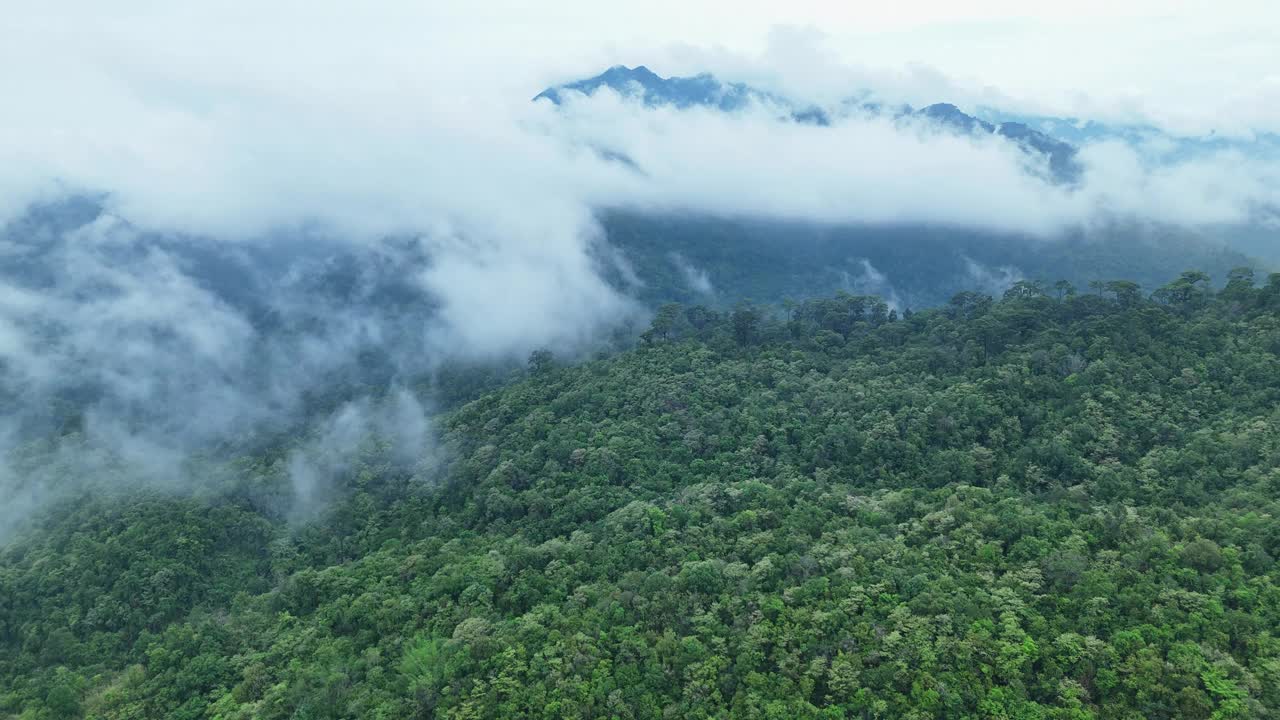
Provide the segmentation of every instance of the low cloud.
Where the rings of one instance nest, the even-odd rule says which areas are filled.
[[[294,521],[307,521],[328,504],[341,475],[350,474],[359,462],[361,450],[379,450],[378,458],[389,458],[396,469],[404,473],[423,472],[430,474],[437,461],[435,439],[426,410],[415,395],[403,388],[394,388],[387,396],[376,401],[366,397],[345,403],[316,426],[306,442],[290,452],[286,465],[292,495],[288,513]]]
[[[694,265],[678,252],[672,252],[669,257],[672,263],[680,274],[686,286],[695,293],[706,298],[714,297],[715,290],[707,271],[699,268]]]
[[[852,293],[862,295],[875,295],[883,299],[890,309],[897,310],[902,310],[906,308],[896,289],[885,274],[881,272],[866,258],[860,258],[858,262],[858,272],[847,275],[847,283]]]
[[[1259,219],[1270,208],[1280,207],[1280,165],[1274,157],[1249,155],[1238,149],[1222,149],[1179,160],[1116,142],[1106,142],[1084,146],[1080,157],[1087,169],[1086,182],[1080,193],[1085,209],[1104,216],[1134,217],[1178,225],[1201,226],[1216,224],[1248,223]]]
[[[0,495],[17,498],[0,518],[0,531],[67,483],[47,473],[116,477],[122,470],[181,484],[192,451],[290,428],[305,418],[320,417],[317,441],[294,450],[287,468],[301,508],[309,508],[349,463],[359,435],[387,436],[428,416],[398,393],[390,409],[368,397],[328,397],[334,387],[406,386],[447,360],[506,361],[545,346],[570,357],[642,311],[606,277],[627,268],[606,245],[595,214],[610,208],[839,223],[923,223],[1047,237],[1118,218],[1195,224],[1243,222],[1280,202],[1274,159],[1226,152],[1161,163],[1127,146],[1099,145],[1083,149],[1084,179],[1074,188],[1045,182],[1043,163],[999,137],[961,137],[923,124],[856,115],[823,129],[780,119],[779,109],[760,105],[739,113],[645,108],[607,91],[557,107],[528,101],[538,86],[512,92],[514,62],[469,56],[447,37],[419,37],[422,22],[385,22],[386,35],[353,37],[334,6],[317,10],[316,27],[286,52],[278,39],[293,36],[295,15],[251,8],[252,24],[229,8],[188,16],[168,10],[105,18],[85,5],[69,26],[56,17],[33,17],[1,35],[0,60],[17,69],[37,54],[47,61],[0,79],[7,115],[0,156],[0,393],[9,408],[0,419],[0,449],[14,459],[0,465]],[[62,452],[92,459],[82,473],[50,460],[39,477],[22,470],[21,449],[34,438],[60,433],[73,438]],[[714,293],[710,275],[680,258],[672,261],[691,290]],[[1012,275],[987,268],[974,278],[996,289]],[[856,284],[893,288],[867,263]],[[432,446],[403,443],[421,455]]]
[[[994,267],[983,264],[965,256],[964,261],[965,270],[968,276],[968,284],[975,290],[995,297],[999,297],[1017,282],[1024,279],[1023,273],[1015,267],[1009,266],[1002,266]]]
[[[1068,186],[1049,183],[1046,160],[999,136],[964,136],[925,123],[872,115],[852,115],[826,128],[787,121],[780,109],[761,105],[735,114],[706,109],[645,108],[604,88],[590,97],[574,96],[546,131],[624,155],[640,169],[625,182],[595,186],[588,200],[662,210],[677,210],[840,223],[920,223],[977,228],[1047,237],[1120,219],[1193,226],[1254,221],[1263,209],[1280,206],[1280,166],[1270,154],[1248,155],[1237,149],[1206,150],[1184,157],[1109,141],[1083,147],[1079,158],[1084,171],[1080,183]]]

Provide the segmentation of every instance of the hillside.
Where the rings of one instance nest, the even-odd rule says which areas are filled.
[[[741,299],[771,305],[843,292],[880,295],[900,309],[942,306],[959,291],[979,290],[998,296],[1019,279],[1051,284],[1063,278],[1082,287],[1099,278],[1128,278],[1150,293],[1187,266],[1200,268],[1221,282],[1233,268],[1241,266],[1267,267],[1232,248],[1238,233],[1220,232],[1226,243],[1178,228],[1118,226],[1049,239],[972,229],[914,224],[882,225],[827,224],[723,218],[686,214],[660,215],[618,211],[602,214],[601,223],[611,247],[621,253],[636,281],[633,292],[652,308],[669,301],[730,307]],[[627,278],[619,274],[614,281],[625,288]]]
[[[84,495],[49,509],[44,528],[0,548],[0,713],[22,718],[817,717],[1203,718],[1265,717],[1280,711],[1280,575],[1274,559],[1280,552],[1280,274],[1258,288],[1241,272],[1217,294],[1190,272],[1147,297],[1125,282],[1073,293],[1017,283],[1000,302],[966,292],[940,308],[900,317],[875,298],[845,295],[801,303],[784,318],[744,305],[731,312],[668,305],[636,349],[576,366],[535,354],[526,377],[440,417],[440,447],[414,471],[401,470],[371,438],[339,497],[319,519],[299,526],[282,511],[283,449],[204,468],[211,484],[186,495],[151,488]],[[23,460],[38,466],[55,462],[32,445]]]

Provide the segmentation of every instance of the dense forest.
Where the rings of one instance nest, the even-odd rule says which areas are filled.
[[[964,291],[936,309],[898,313],[878,298],[844,293],[771,308],[663,305],[634,349],[574,365],[537,351],[520,381],[500,386],[438,417],[439,443],[415,469],[392,462],[381,439],[369,437],[339,496],[318,517],[300,524],[282,508],[285,448],[198,460],[210,481],[197,492],[129,486],[126,470],[45,511],[41,527],[0,546],[0,714],[20,718],[1022,718],[1261,718],[1280,716],[1280,280],[1238,270],[1223,278],[1190,271],[1150,293],[1130,281],[1014,285],[999,299]],[[24,447],[14,466],[50,465],[65,458],[49,443]]]
[[[1020,278],[1047,284],[1063,279],[1083,287],[1094,279],[1124,277],[1150,293],[1189,266],[1199,268],[1221,283],[1233,268],[1258,264],[1240,250],[1242,246],[1261,257],[1277,244],[1272,234],[1229,227],[1197,232],[1180,227],[1117,222],[1042,238],[1013,233],[930,224],[838,224],[718,217],[694,214],[637,213],[617,210],[601,214],[599,220],[609,247],[622,256],[626,272],[614,272],[613,280],[653,307],[667,301],[731,308],[737,301],[775,302],[785,297],[803,300],[843,292],[878,295],[902,308],[918,309],[943,305],[957,292],[979,290],[998,295]]]

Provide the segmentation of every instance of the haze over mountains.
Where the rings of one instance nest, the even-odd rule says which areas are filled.
[[[855,216],[828,220],[828,230],[809,223],[764,222],[767,212],[733,211],[733,221],[695,210],[663,219],[652,211],[602,215],[609,240],[640,265],[639,276],[651,282],[641,294],[657,301],[664,295],[704,301],[715,298],[705,288],[720,287],[726,299],[819,295],[836,290],[874,287],[910,306],[934,305],[982,278],[1005,278],[1006,285],[1023,276],[1045,281],[1054,273],[1081,284],[1094,275],[1120,272],[1150,286],[1162,282],[1178,262],[1202,265],[1223,276],[1228,267],[1247,263],[1250,252],[1273,261],[1278,227],[1268,201],[1253,202],[1232,220],[1222,224],[1175,221],[1174,212],[1127,211],[1103,199],[1090,219],[1078,218],[1055,230],[991,229],[990,221],[969,224],[948,219],[930,223],[908,216],[869,222]],[[1154,129],[1052,118],[1008,115],[986,107],[973,116],[946,102],[917,108],[871,100],[865,91],[826,106],[738,82],[722,81],[708,72],[686,77],[662,77],[645,66],[615,66],[595,76],[547,88],[532,99],[560,106],[618,100],[650,111],[684,113],[704,111],[788,124],[823,129],[846,123],[860,129],[885,121],[896,135],[938,131],[962,139],[1005,141],[1033,162],[1022,168],[1071,194],[1087,196],[1106,170],[1108,150],[1147,160],[1155,177],[1202,173],[1192,160],[1216,154],[1248,152],[1255,161],[1267,161],[1275,151],[1274,136],[1261,135],[1248,141],[1217,138],[1173,138]],[[728,268],[738,253],[755,256],[761,267],[772,268],[775,281],[738,284],[744,274]],[[618,145],[594,144],[600,156],[644,175],[645,163],[626,153],[624,136]],[[829,151],[849,166],[865,161],[855,151],[841,157],[841,138],[833,131]],[[1067,131],[1080,147],[1031,126]],[[689,277],[690,268],[700,268],[697,281],[681,289],[680,279]],[[1085,145],[1093,174],[1086,179],[1080,153]],[[815,146],[821,147],[822,133],[808,133]],[[893,248],[900,248],[913,259],[894,257]],[[894,157],[879,156],[874,161],[892,165]],[[903,148],[904,153],[931,150],[927,148]],[[988,291],[1001,292],[1000,286],[987,284]],[[1150,182],[1133,176],[1135,186]]]
[[[764,106],[796,122],[825,126],[850,117],[882,116],[899,121],[924,120],[961,134],[993,134],[1007,138],[1026,150],[1042,154],[1049,159],[1052,177],[1061,182],[1078,181],[1081,170],[1076,158],[1081,145],[1104,142],[1120,142],[1140,149],[1151,158],[1171,162],[1223,151],[1237,151],[1274,160],[1280,156],[1280,134],[1261,132],[1246,137],[1219,135],[1214,131],[1202,136],[1173,136],[1152,125],[1107,123],[1085,118],[1069,118],[1010,112],[995,107],[979,106],[970,113],[945,100],[915,108],[908,104],[876,100],[869,91],[852,89],[849,96],[836,102],[824,104],[736,82],[724,81],[707,72],[685,77],[662,77],[643,65],[632,67],[616,65],[595,76],[549,87],[534,97],[559,105],[575,94],[590,96],[603,88],[651,107],[667,106],[682,109],[701,107],[730,112],[741,111],[753,105]]]
[[[1145,146],[1124,142],[1068,143],[1028,125],[939,102],[916,109],[876,100],[852,87],[848,100],[824,104],[707,75],[664,78],[642,67],[618,66],[589,79],[510,99],[502,111],[460,103],[452,112],[398,104],[399,86],[360,85],[284,96],[251,75],[220,81],[242,89],[206,106],[162,83],[135,82],[149,93],[121,96],[94,135],[61,128],[62,114],[23,125],[32,145],[55,150],[21,154],[0,173],[17,173],[3,219],[0,317],[0,389],[16,409],[0,422],[0,440],[11,449],[52,432],[74,431],[115,458],[145,459],[155,474],[172,476],[194,452],[255,442],[299,425],[385,428],[380,404],[415,388],[422,417],[498,380],[540,348],[570,359],[626,346],[656,309],[670,300],[728,309],[746,299],[771,307],[839,291],[880,295],[897,312],[937,306],[963,290],[999,295],[1019,280],[1074,283],[1125,278],[1151,291],[1189,266],[1208,271],[1215,281],[1276,245],[1267,212],[1276,199],[1275,167],[1262,152],[1244,156],[1235,147],[1154,161]],[[0,468],[0,482],[32,502],[10,504],[9,516],[20,517],[45,493],[42,476]],[[296,462],[300,496],[343,462],[328,457],[329,473]],[[166,127],[141,145],[132,127]],[[404,403],[385,411],[403,418]]]
[[[691,77],[661,77],[642,65],[631,68],[618,64],[599,75],[543,90],[533,100],[546,99],[559,105],[569,93],[593,94],[604,87],[625,97],[634,98],[650,107],[669,106],[681,109],[704,107],[730,112],[744,109],[751,105],[761,105],[781,112],[796,122],[825,126],[851,115],[887,116],[897,121],[917,117],[963,134],[994,134],[1008,138],[1027,150],[1043,154],[1048,160],[1052,176],[1063,183],[1078,179],[1080,169],[1075,160],[1077,149],[1015,120],[994,124],[967,114],[950,103],[938,103],[915,109],[908,105],[888,106],[851,97],[831,108],[788,98],[740,83],[722,82],[708,72]]]
[[[1273,0],[1173,3],[1152,0],[901,2],[439,2],[52,0],[7,9],[0,31],[5,126],[0,135],[0,720],[185,720],[835,718],[1231,719],[1280,716],[1280,196],[1280,7]]]
[[[807,100],[803,92],[700,75],[672,78],[625,64],[533,94],[435,93],[419,104],[396,73],[332,77],[322,86],[295,86],[287,63],[241,74],[225,64],[180,81],[107,61],[119,84],[74,63],[54,68],[66,84],[103,99],[93,133],[52,102],[20,102],[0,178],[3,266],[0,270],[0,387],[18,410],[2,419],[0,437],[8,448],[56,428],[70,428],[116,452],[158,460],[167,472],[193,451],[276,432],[355,402],[370,388],[429,388],[426,408],[466,398],[471,382],[438,382],[443,369],[464,366],[489,381],[542,347],[572,358],[626,345],[664,301],[696,302],[725,309],[747,299],[770,307],[840,291],[880,295],[897,311],[941,305],[960,291],[1000,294],[1017,281],[1087,283],[1124,277],[1151,291],[1191,265],[1221,279],[1275,249],[1276,165],[1265,152],[1270,137],[1204,142],[1191,152],[1167,135],[950,105],[946,96],[914,108],[855,86],[833,101]],[[14,487],[19,474],[5,470],[0,481]]]

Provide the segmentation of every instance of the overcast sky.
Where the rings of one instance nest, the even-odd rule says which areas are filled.
[[[1189,126],[1228,121],[1280,127],[1280,3],[1264,0],[1179,1],[1175,0],[1081,0],[1055,3],[1018,0],[908,0],[904,2],[832,2],[825,0],[702,2],[658,1],[641,3],[551,3],[532,12],[515,9],[523,3],[492,3],[484,14],[449,13],[462,38],[488,34],[494,25],[503,25],[500,44],[518,53],[537,46],[536,54],[554,61],[556,47],[574,49],[569,53],[624,59],[653,56],[668,62],[672,70],[691,71],[699,50],[759,59],[799,75],[818,64],[838,63],[892,77],[942,75],[969,91],[987,88],[1059,111],[1144,114]],[[511,16],[537,30],[529,32],[503,19]],[[779,28],[791,28],[789,41],[778,43]],[[682,45],[694,50],[683,54],[669,51]]]
[[[113,2],[55,0],[15,3],[0,30],[6,82],[55,83],[61,93],[75,90],[76,80],[66,72],[82,63],[100,73],[214,73],[229,83],[240,73],[309,85],[337,82],[389,83],[406,92],[473,93],[493,102],[524,98],[548,82],[586,74],[613,63],[646,64],[665,74],[711,69],[755,77],[780,77],[794,85],[842,85],[860,81],[925,99],[974,103],[985,98],[1014,106],[1116,118],[1147,118],[1182,132],[1280,128],[1280,4],[1269,0],[1080,0],[1056,3],[1003,0],[863,2],[743,0],[690,2],[679,0],[615,3],[580,0],[305,2]]]
[[[248,233],[305,219],[330,219],[347,231],[420,230],[443,217],[464,214],[492,223],[499,201],[513,209],[503,233],[528,232],[531,208],[564,207],[554,219],[582,215],[581,200],[594,207],[642,196],[635,187],[602,181],[597,167],[545,142],[566,127],[528,101],[546,85],[591,75],[612,64],[646,64],[663,75],[708,71],[807,98],[833,101],[867,88],[889,101],[952,103],[1155,123],[1186,134],[1280,131],[1280,5],[1266,0],[1033,3],[1022,1],[839,3],[818,0],[608,3],[585,0],[456,2],[290,0],[195,2],[44,0],[9,9],[0,30],[0,94],[6,101],[5,132],[0,135],[0,217],[19,211],[51,183],[113,193],[115,209],[138,222],[195,232]],[[970,149],[895,134],[888,143],[870,126],[820,138],[774,126],[695,118],[640,118],[607,102],[567,145],[589,137],[672,170],[641,191],[689,194],[680,204],[726,209],[715,197],[778,196],[779,177],[805,178],[783,215],[854,206],[876,218],[910,216],[972,223],[974,214],[1043,229],[1101,207],[1161,215],[1190,206],[1194,220],[1221,221],[1266,201],[1274,164],[1259,157],[1247,171],[1230,155],[1149,177],[1119,150],[1093,155],[1090,192],[1029,202],[1015,164],[992,154],[1001,171],[966,158]],[[893,202],[853,202],[877,195],[893,168],[909,168]],[[953,179],[984,166],[985,201],[978,204]],[[727,138],[751,144],[711,157],[699,153]],[[854,183],[847,163],[827,164],[842,137],[844,158],[858,160]],[[780,159],[765,149],[785,140],[796,154]],[[941,194],[926,178],[936,178],[955,192]]]

